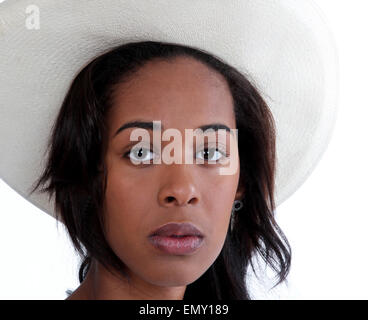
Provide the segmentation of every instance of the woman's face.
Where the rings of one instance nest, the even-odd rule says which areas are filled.
[[[230,220],[231,209],[235,198],[241,195],[237,193],[239,177],[239,165],[234,175],[220,175],[219,170],[223,164],[202,164],[195,164],[195,157],[206,159],[203,149],[212,147],[216,148],[216,139],[221,135],[226,137],[226,149],[230,151],[230,139],[236,139],[228,132],[220,132],[207,140],[202,148],[196,150],[196,144],[191,141],[194,159],[192,164],[134,164],[129,157],[129,150],[140,141],[130,141],[130,133],[137,128],[127,128],[115,135],[116,131],[125,124],[132,121],[152,122],[154,120],[161,121],[161,132],[171,127],[179,130],[182,137],[181,146],[183,163],[187,152],[191,152],[185,142],[185,129],[195,129],[204,125],[221,124],[236,130],[236,125],[231,94],[224,78],[201,63],[193,59],[181,57],[171,61],[151,61],[143,67],[126,83],[119,83],[113,96],[113,107],[108,116],[109,135],[108,146],[105,160],[108,172],[105,207],[106,229],[107,241],[115,253],[128,268],[128,272],[134,277],[153,285],[164,286],[185,286],[197,280],[213,263],[220,253],[225,240]],[[188,254],[172,254],[164,252],[153,246],[149,239],[151,232],[169,222],[191,222],[203,233],[202,245],[196,250]],[[151,139],[145,145],[148,151],[140,154],[132,151],[130,155],[133,159],[152,160],[158,147],[153,140],[153,131],[147,130]],[[238,149],[233,149],[231,154],[239,164]],[[161,141],[161,150],[174,141]],[[209,152],[209,158],[216,160],[220,155]]]

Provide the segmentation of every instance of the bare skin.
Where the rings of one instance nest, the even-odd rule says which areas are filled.
[[[141,68],[128,83],[122,83],[117,86],[114,96],[114,104],[108,117],[109,133],[109,143],[105,159],[108,169],[108,180],[105,209],[107,241],[115,253],[126,265],[131,279],[130,284],[123,276],[112,275],[99,264],[94,262],[84,281],[68,299],[127,299],[182,300],[187,285],[195,281],[206,272],[221,252],[227,233],[233,201],[242,197],[244,190],[238,190],[240,166],[234,175],[219,175],[220,164],[163,164],[133,165],[129,157],[123,157],[137,142],[130,141],[130,134],[134,128],[125,129],[115,136],[115,132],[125,123],[136,120],[150,122],[160,119],[163,131],[168,128],[176,128],[185,138],[185,129],[195,129],[206,124],[221,123],[235,130],[236,126],[232,97],[226,82],[222,76],[201,63],[191,58],[181,57],[171,61],[151,61]],[[172,255],[163,253],[154,248],[148,240],[150,232],[169,222],[191,222],[205,234],[203,245],[190,255]],[[208,139],[208,148],[217,142]],[[151,131],[151,147],[155,148]],[[162,141],[162,149],[170,142]],[[233,138],[226,132],[227,141]],[[183,141],[183,160],[185,146]],[[238,162],[238,153],[236,149],[236,158]]]

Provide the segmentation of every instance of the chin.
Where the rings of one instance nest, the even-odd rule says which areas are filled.
[[[173,287],[185,286],[191,284],[199,278],[205,273],[207,269],[203,270],[193,270],[193,268],[189,268],[185,270],[178,267],[173,270],[165,270],[165,272],[161,272],[158,274],[152,275],[151,273],[150,277],[146,278],[146,281],[158,286]]]

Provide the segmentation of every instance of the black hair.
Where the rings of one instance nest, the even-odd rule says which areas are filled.
[[[64,223],[77,252],[81,255],[81,264],[79,270],[79,282],[84,280],[93,260],[97,261],[109,270],[114,270],[126,276],[124,263],[120,260],[107,243],[104,231],[104,223],[103,206],[107,175],[104,159],[107,132],[106,115],[112,103],[111,96],[115,85],[127,80],[146,63],[153,60],[171,60],[177,57],[192,57],[222,75],[227,82],[233,98],[236,121],[240,162],[240,172],[239,185],[246,191],[241,210],[235,216],[233,231],[229,228],[223,248],[216,260],[202,276],[187,286],[183,300],[191,300],[203,297],[214,299],[247,300],[251,298],[246,279],[249,263],[254,270],[252,258],[257,252],[277,274],[278,280],[277,285],[284,281],[289,271],[291,259],[291,248],[285,236],[275,220],[274,186],[275,182],[275,124],[271,111],[254,83],[245,75],[218,57],[201,49],[172,43],[145,41],[127,43],[109,50],[94,59],[81,69],[72,82],[63,102],[48,143],[48,160],[44,171],[37,181],[32,193],[43,184],[42,192],[47,192],[50,198],[54,193],[56,218]]]

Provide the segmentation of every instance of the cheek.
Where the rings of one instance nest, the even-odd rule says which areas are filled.
[[[147,209],[147,202],[151,201],[150,196],[153,190],[149,190],[149,185],[144,183],[139,183],[136,177],[131,179],[127,174],[122,175],[115,171],[111,171],[108,179],[105,197],[105,207],[104,211],[105,221],[105,230],[108,243],[114,252],[124,261],[124,254],[128,255],[132,252],[136,252],[140,243],[140,238],[145,233],[144,224],[146,219]]]
[[[147,207],[147,203],[151,201],[151,196],[154,191],[154,185],[146,182],[149,181],[144,173],[137,174],[137,172],[121,163],[117,162],[113,162],[109,169],[105,198],[105,205],[106,217],[111,220],[122,219],[125,225],[136,220],[140,219],[139,212],[144,212],[144,208]]]
[[[239,166],[240,168],[239,157],[232,161],[238,161],[237,169],[234,174],[221,175],[219,170],[217,175],[210,180],[208,184],[208,190],[206,191],[207,201],[207,206],[210,210],[209,215],[211,219],[209,223],[215,239],[216,235],[222,239],[224,243],[228,231],[232,208],[235,198],[239,182],[240,174]]]
[[[208,235],[211,240],[211,242],[214,246],[214,250],[221,251],[223,243],[224,243],[229,225],[232,207],[237,187],[237,181],[228,177],[222,177],[212,188],[208,188],[206,198],[208,212],[206,217],[208,229]]]
[[[203,176],[202,182],[204,183],[201,195],[202,195],[202,203],[204,216],[201,220],[205,228],[207,237],[206,246],[207,263],[210,265],[214,262],[221,252],[226,238],[229,227],[231,212],[238,185],[239,175],[238,171],[235,175],[218,175]]]
[[[105,209],[106,221],[110,219],[110,224],[116,220],[124,219],[127,222],[131,221],[130,219],[126,219],[124,216],[134,211],[135,202],[135,198],[133,196],[133,192],[134,188],[132,188],[131,181],[125,177],[122,176],[113,172],[108,176],[108,179],[105,197]],[[134,217],[134,215],[131,216]]]

